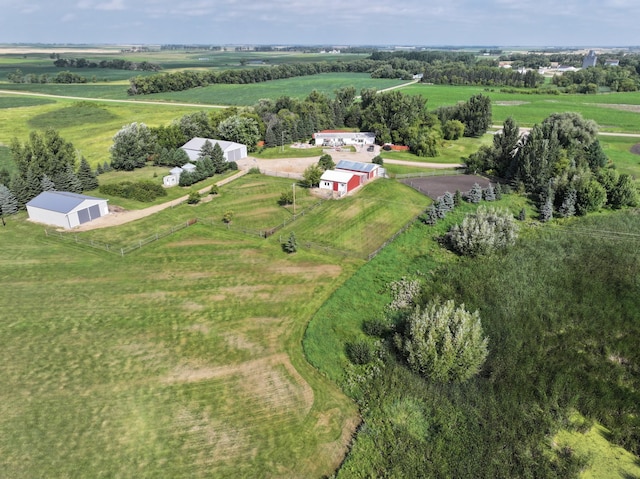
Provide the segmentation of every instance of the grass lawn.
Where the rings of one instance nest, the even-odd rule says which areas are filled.
[[[632,175],[638,181],[640,181],[640,155],[635,154],[630,151],[632,147],[640,142],[640,138],[617,137],[601,136],[599,139],[605,153],[621,173],[626,173]]]
[[[299,243],[310,242],[317,245],[323,245],[364,257],[382,245],[383,242],[428,206],[430,200],[414,190],[402,184],[392,180],[378,179],[366,185],[355,194],[336,200],[326,201],[319,207],[282,230],[282,238],[286,240],[290,231],[294,232]]]
[[[309,317],[363,262],[301,250],[293,255],[284,255],[275,237],[266,240],[238,234],[223,227],[198,224],[123,257],[44,237],[41,226],[25,221],[23,212],[1,229],[3,252],[0,262],[0,290],[12,293],[0,295],[0,374],[3,378],[0,396],[0,463],[4,476],[15,478],[46,477],[314,477],[331,474],[342,458],[356,417],[353,403],[305,361],[300,344]],[[183,205],[126,226],[87,233],[125,243],[142,232],[191,216],[216,216],[216,208],[236,208],[235,222],[256,226],[261,220],[269,225],[278,214],[273,201],[281,186],[278,180],[257,175],[222,188],[220,197],[198,206]]]
[[[324,153],[324,149],[320,147],[304,148],[292,148],[291,145],[286,145],[278,147],[262,148],[250,155],[257,158],[266,159],[293,158],[305,158],[309,157],[320,156]]]

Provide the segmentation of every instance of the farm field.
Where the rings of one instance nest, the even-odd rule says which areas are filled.
[[[484,94],[492,99],[493,124],[502,124],[507,117],[511,116],[522,126],[530,126],[543,120],[552,113],[557,112],[575,111],[581,113],[583,117],[595,120],[603,131],[611,131],[633,133],[640,133],[640,92],[590,95],[553,95],[517,93],[500,93],[499,88],[491,89],[483,87],[452,86],[416,84],[402,88],[403,93],[421,95],[427,99],[429,108],[434,109],[441,106],[454,104],[461,99],[467,99],[476,94]]]
[[[241,226],[271,225],[289,212],[274,203],[282,190],[290,187],[290,180],[251,175],[222,187],[218,198],[196,206],[183,205],[121,227],[78,233],[81,237],[126,244],[138,237],[192,217],[217,219],[215,225],[203,221],[124,257],[44,236],[41,226],[24,221],[25,213],[11,218],[2,230],[3,255],[0,259],[0,289],[13,293],[0,295],[0,343],[2,347],[0,369],[5,385],[0,391],[0,469],[9,477],[114,477],[134,474],[140,477],[318,477],[332,473],[342,458],[357,417],[353,403],[305,361],[300,345],[307,321],[333,291],[362,265],[362,260],[303,247],[294,256],[282,253],[276,234],[267,240],[238,233]],[[330,223],[323,235],[346,230],[348,238],[359,238],[366,223],[390,223],[386,230],[377,229],[377,241],[411,218],[426,198],[407,200],[407,186],[378,180],[373,191],[362,191],[367,210],[361,221],[346,222]],[[329,201],[281,231],[302,236],[310,224],[323,224],[323,207],[347,214],[341,201]],[[227,230],[217,216],[228,207],[235,209],[233,227]],[[381,193],[387,201],[374,208],[370,197]],[[299,190],[300,207],[316,201]]]

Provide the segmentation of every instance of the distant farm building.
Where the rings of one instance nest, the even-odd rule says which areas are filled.
[[[605,66],[619,66],[619,60],[617,59],[606,59],[605,62]]]
[[[595,67],[597,64],[597,56],[594,50],[590,50],[588,54],[583,60],[582,68]]]
[[[98,218],[107,215],[109,211],[107,203],[109,200],[69,192],[57,191],[45,191],[31,200],[26,205],[29,218],[32,221],[60,227],[70,229]]]
[[[375,142],[375,134],[370,132],[355,132],[335,130],[323,130],[325,131],[315,133],[313,136],[316,145],[328,147],[338,147],[348,145],[360,146],[367,145],[373,145]]]
[[[334,170],[343,171],[348,171],[363,174],[365,174],[367,180],[373,179],[381,174],[381,170],[380,165],[373,163],[353,162],[355,161],[340,160],[336,166]]]
[[[247,151],[247,146],[245,145],[229,141],[203,138],[195,137],[181,147],[187,154],[189,157],[190,161],[197,161],[199,157],[202,148],[208,140],[212,146],[219,144],[223,152],[224,157],[226,162],[236,162],[248,156]]]

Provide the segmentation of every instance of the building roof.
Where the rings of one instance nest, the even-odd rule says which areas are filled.
[[[184,171],[193,171],[197,168],[196,167],[194,164],[190,163],[186,163],[180,168]]]
[[[321,181],[329,181],[341,183],[348,183],[351,178],[353,177],[354,173],[343,171],[330,170],[326,170],[321,177]]]
[[[314,133],[313,138],[342,138],[346,137],[355,138],[375,138],[375,133],[369,132],[360,132],[338,131],[324,131],[320,132]]]
[[[240,147],[246,146],[241,144],[229,141],[196,137],[190,140],[181,147],[182,149],[187,150],[197,151],[199,153],[203,146],[208,140],[214,147],[216,143],[219,144],[223,152]]]
[[[368,173],[378,168],[380,165],[373,163],[369,163],[357,162],[345,160],[340,160],[334,169],[339,170],[346,170],[362,172]]]
[[[170,172],[171,175],[180,175],[183,171],[183,169],[179,167],[175,167],[171,169]]]
[[[27,203],[27,206],[43,209],[60,213],[69,213],[83,202],[87,200],[92,200],[107,201],[106,199],[98,198],[85,195],[68,192],[58,191],[44,191]]]

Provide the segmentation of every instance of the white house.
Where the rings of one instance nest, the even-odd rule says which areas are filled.
[[[373,145],[375,142],[375,133],[367,132],[356,132],[333,130],[327,130],[315,133],[313,136],[315,140],[316,145],[322,146],[333,147],[348,145],[362,146],[365,145]]]
[[[197,161],[203,146],[208,141],[214,146],[219,143],[223,153],[226,162],[238,161],[248,156],[247,151],[247,146],[245,145],[229,141],[211,139],[196,137],[184,144],[181,148],[186,152],[189,157],[190,161]]]
[[[43,223],[70,229],[98,218],[107,215],[109,212],[107,202],[109,200],[69,192],[57,191],[44,191],[26,204],[29,219],[35,222]]]

